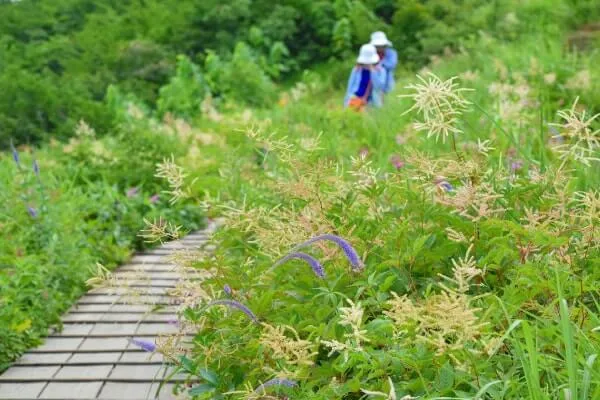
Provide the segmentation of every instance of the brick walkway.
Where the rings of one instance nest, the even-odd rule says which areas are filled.
[[[63,317],[64,329],[61,333],[50,334],[43,345],[28,352],[0,377],[0,399],[125,399],[129,400],[158,399],[175,399],[171,389],[175,382],[183,377],[172,377],[166,382],[168,366],[163,363],[159,353],[151,356],[130,342],[134,338],[153,341],[160,334],[176,333],[177,328],[168,322],[176,317],[172,299],[168,293],[181,278],[181,274],[175,271],[167,257],[177,250],[193,249],[203,244],[207,236],[214,228],[214,223],[204,231],[193,233],[178,241],[172,242],[134,257],[130,263],[117,269],[113,275],[134,290],[144,291],[132,300],[131,290],[124,288],[103,288],[90,291]],[[164,382],[159,394],[155,395],[160,382]]]

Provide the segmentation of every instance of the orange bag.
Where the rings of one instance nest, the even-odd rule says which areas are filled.
[[[349,100],[348,107],[354,111],[359,112],[363,112],[366,107],[367,103],[364,98],[356,97],[358,96],[354,96]]]
[[[348,107],[354,111],[361,112],[365,111],[366,107],[368,103],[368,99],[371,94],[372,87],[371,85],[372,81],[369,80],[365,93],[363,97],[352,96],[349,101]]]

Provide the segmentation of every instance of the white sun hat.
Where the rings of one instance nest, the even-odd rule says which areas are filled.
[[[374,45],[370,44],[366,44],[361,46],[358,58],[357,59],[357,63],[362,64],[376,64],[381,60]]]
[[[392,42],[388,40],[388,39],[385,33],[381,31],[378,31],[371,34],[371,39],[370,44],[374,45],[375,46],[392,46]]]

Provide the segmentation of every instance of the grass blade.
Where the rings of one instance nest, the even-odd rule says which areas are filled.
[[[487,390],[492,386],[502,382],[501,380],[497,380],[489,382],[485,385],[478,391],[473,399],[475,400],[479,400],[482,399],[484,394],[486,394]]]
[[[577,362],[575,352],[575,347],[573,339],[573,334],[571,324],[569,317],[569,308],[566,299],[560,298],[560,325],[562,333],[562,338],[565,346],[566,354],[566,360],[570,394],[572,399],[578,399],[577,392]]]
[[[591,375],[592,367],[597,357],[597,354],[593,354],[588,357],[587,360],[583,377],[582,400],[591,399],[589,396],[589,392],[591,384]]]

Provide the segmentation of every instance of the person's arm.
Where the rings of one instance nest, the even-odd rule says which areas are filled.
[[[393,70],[396,68],[398,61],[397,52],[393,49],[391,48],[387,48],[389,49],[386,49],[385,55],[381,63],[387,71],[388,70]]]
[[[347,107],[349,103],[350,99],[354,94],[357,89],[356,84],[356,68],[353,68],[350,75],[348,80],[346,94],[344,100],[344,107]]]

